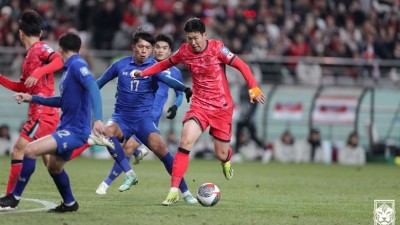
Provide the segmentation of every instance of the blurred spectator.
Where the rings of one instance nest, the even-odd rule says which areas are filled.
[[[348,165],[364,165],[366,162],[366,153],[364,148],[360,145],[359,144],[359,137],[357,133],[356,132],[352,132],[349,136],[346,145],[338,151],[338,162],[339,164]]]
[[[245,144],[243,140],[241,140],[242,136],[242,132],[246,127],[249,132],[249,135],[251,138],[259,148],[263,149],[264,145],[263,141],[258,138],[257,133],[255,122],[255,115],[258,104],[256,103],[250,103],[249,98],[248,91],[248,87],[246,83],[241,86],[240,91],[240,115],[236,124],[236,142],[234,150],[234,154],[239,153],[239,149],[241,145]],[[246,152],[243,153],[246,154]]]
[[[299,82],[299,83],[304,84],[308,84],[317,86],[321,84],[322,75],[322,71],[321,66],[317,63],[315,63],[312,57],[312,54],[307,54],[308,57],[303,58],[299,60],[296,66],[296,75]]]
[[[321,140],[320,133],[318,129],[311,129],[308,137],[306,140],[300,141],[298,154],[296,157],[296,162],[303,163],[313,162],[316,163],[331,163],[325,158],[327,158],[327,154],[330,154],[330,151],[326,149],[327,145],[326,147]]]
[[[274,159],[279,162],[285,163],[289,163],[298,162],[297,156],[299,151],[298,146],[296,143],[295,139],[292,134],[288,131],[284,131],[281,136],[280,139],[274,141],[273,144],[273,151]]]
[[[7,124],[3,124],[1,125],[0,126],[0,156],[3,155],[9,155],[16,140],[16,135],[11,133],[10,130],[9,126]]]
[[[174,130],[170,130],[167,134],[166,141],[166,146],[168,150],[173,156],[175,155],[177,150],[179,146],[179,141],[176,136],[176,134]]]

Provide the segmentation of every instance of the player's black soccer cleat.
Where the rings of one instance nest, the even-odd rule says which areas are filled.
[[[13,210],[18,206],[19,202],[20,201],[16,199],[13,194],[9,194],[1,198],[0,199],[0,211]]]
[[[54,208],[49,210],[48,212],[53,213],[58,213],[73,212],[78,210],[79,206],[77,202],[76,201],[73,205],[69,206],[65,205],[62,201],[61,204],[58,206]]]

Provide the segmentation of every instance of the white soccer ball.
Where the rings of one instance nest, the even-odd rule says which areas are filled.
[[[200,204],[206,207],[210,207],[215,205],[219,202],[220,198],[220,190],[215,184],[211,183],[204,183],[198,188],[197,195],[197,199]]]

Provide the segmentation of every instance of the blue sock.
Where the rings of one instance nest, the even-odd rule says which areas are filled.
[[[63,201],[66,205],[67,204],[74,202],[75,200],[74,196],[73,196],[70,184],[69,178],[64,169],[60,174],[50,174],[53,179],[53,180],[56,185],[59,192],[63,199]]]
[[[119,166],[117,162],[114,162],[113,166],[108,176],[104,181],[107,185],[110,185],[123,171],[121,167]],[[130,157],[128,156],[126,156],[128,162],[130,161]]]
[[[19,177],[19,178],[14,189],[12,193],[14,196],[21,197],[23,192],[25,188],[28,183],[31,176],[34,172],[35,171],[36,159],[29,158],[25,156],[23,159],[21,171]]]
[[[129,164],[129,161],[126,159],[125,154],[122,147],[116,137],[110,137],[110,140],[114,142],[115,148],[116,149],[112,149],[108,147],[107,148],[110,154],[118,164],[123,170],[125,172],[127,172],[132,169],[131,168]]]
[[[174,159],[172,155],[168,152],[161,160],[163,163],[166,169],[171,176],[172,173],[172,168]],[[186,192],[188,189],[187,185],[184,179],[183,177],[179,186],[179,190],[180,189],[182,193]]]
[[[136,149],[134,153],[132,154],[136,157],[138,157],[140,153],[140,150]]]

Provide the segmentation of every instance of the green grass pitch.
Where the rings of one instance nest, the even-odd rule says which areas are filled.
[[[361,224],[359,225],[373,224],[374,200],[395,200],[397,205],[396,209],[398,219],[400,204],[400,167],[394,165],[372,164],[361,167],[330,165],[304,165],[272,163],[265,165],[255,162],[233,164],[235,171],[234,180],[226,181],[218,161],[191,161],[185,178],[192,193],[196,193],[197,187],[206,182],[215,183],[221,190],[221,200],[216,206],[208,208],[199,204],[189,205],[181,201],[169,207],[160,205],[168,193],[170,178],[160,161],[145,161],[133,168],[139,176],[139,184],[122,193],[117,190],[122,180],[122,176],[113,183],[104,197],[95,194],[96,187],[108,173],[113,161],[79,158],[68,163],[66,169],[69,175],[75,196],[80,206],[79,212],[64,214],[51,214],[44,212],[0,213],[0,224],[9,225],[37,225],[51,224],[70,225],[81,224],[86,225],[113,224],[117,225],[132,224],[148,225],[163,224],[197,224],[204,225],[225,224],[250,225],[254,224],[289,225],[308,225],[313,224],[326,225]],[[36,170],[22,197],[59,203],[61,199],[51,178],[47,173],[40,158],[37,163]],[[0,157],[0,192],[5,190],[9,167],[9,157]],[[38,203],[22,200],[17,211],[44,207]]]

